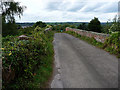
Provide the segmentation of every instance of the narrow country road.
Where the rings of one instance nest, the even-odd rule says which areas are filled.
[[[55,55],[55,75],[53,80],[51,84],[51,88],[117,88],[118,86],[118,59],[113,55],[111,55],[105,51],[89,44],[83,41],[68,34],[64,33],[56,33],[54,37],[54,42],[53,40]]]

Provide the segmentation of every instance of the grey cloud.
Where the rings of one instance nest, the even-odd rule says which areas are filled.
[[[118,12],[118,3],[117,2],[113,2],[113,3],[109,5],[106,7],[105,6],[103,10],[100,10],[104,13],[111,13]]]
[[[75,12],[79,10],[83,7],[85,6],[85,2],[77,2],[75,3],[71,6],[70,7],[68,10],[68,11]]]
[[[109,2],[93,2],[89,0],[83,1],[83,2],[79,0],[79,2],[77,2],[77,0],[75,2],[71,2],[68,0],[64,1],[66,0],[60,0],[57,2],[51,2],[50,0],[47,2],[41,3],[42,6],[39,5],[39,2],[38,5],[37,5],[39,9],[35,9],[37,8],[32,6],[31,7],[32,8],[34,9],[29,9],[28,12],[25,12],[29,15],[24,15],[22,19],[22,20],[27,21],[35,21],[39,20],[46,21],[68,21],[66,20],[77,21],[81,20],[83,21],[85,21],[83,20],[88,21],[95,16],[98,16],[105,21],[106,20],[109,18],[111,18],[115,15],[107,13],[110,12],[116,12],[118,7],[117,4],[118,3],[112,2],[113,3]],[[33,15],[33,10],[35,10],[34,14]],[[100,12],[100,14],[97,13]],[[32,5],[32,3],[30,4]]]
[[[95,13],[93,12],[106,13],[112,13],[117,12],[118,8],[118,3],[116,2],[102,2],[96,3],[92,5],[92,2],[91,2],[87,3],[87,4],[82,7],[84,8],[81,8],[82,12],[88,12]],[[82,9],[83,9],[83,10],[82,11]]]
[[[103,6],[103,8],[96,10],[95,11],[99,12],[99,11],[103,13],[115,13],[116,12],[117,14],[118,10],[118,3],[117,2],[113,2],[105,6]]]
[[[50,11],[58,10],[59,11],[66,11],[75,12],[81,9],[85,4],[85,2],[79,2],[71,3],[69,2],[65,3],[62,1],[60,2],[50,2],[47,4],[45,9],[49,10]]]
[[[83,8],[82,12],[95,12],[95,10],[105,4],[105,1],[104,3],[102,2],[96,3],[92,5],[93,2],[88,2]]]
[[[46,6],[46,8],[44,8],[50,11],[59,10],[60,4],[62,3],[58,2],[49,2]]]
[[[80,12],[101,12],[105,13],[110,12],[116,12],[118,7],[117,4],[117,2],[114,2],[110,5],[107,4],[110,2],[86,2],[88,3],[84,2],[78,2],[72,3],[72,4],[68,2],[69,3],[63,3],[63,1],[62,0],[58,2],[50,2],[46,5],[45,9],[51,11],[57,10],[60,11],[76,12],[80,10],[83,10]],[[104,6],[106,7],[103,7]],[[101,8],[102,7],[104,8]]]

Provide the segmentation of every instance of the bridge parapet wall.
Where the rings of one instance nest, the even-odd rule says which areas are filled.
[[[99,42],[104,43],[107,37],[109,37],[109,34],[97,33],[98,32],[86,31],[84,30],[71,28],[67,27],[66,30],[67,31],[72,31],[77,33],[83,36],[86,36],[92,38],[92,37],[98,41]]]

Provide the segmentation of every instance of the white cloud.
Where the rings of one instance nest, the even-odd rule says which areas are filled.
[[[102,21],[106,21],[111,18],[112,19],[117,14],[117,10],[118,6],[117,7],[118,0],[86,0],[87,1],[83,0],[14,0],[21,2],[21,5],[23,5],[27,6],[27,9],[25,10],[23,15],[21,19],[16,18],[18,22],[29,22],[44,21],[55,22],[74,21],[90,21],[92,18],[97,17]]]

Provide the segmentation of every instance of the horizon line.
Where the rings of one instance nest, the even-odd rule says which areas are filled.
[[[89,21],[60,21],[62,22],[58,21],[59,22],[55,21],[57,22],[53,21],[45,21],[45,23],[66,23],[73,22],[77,23],[81,22],[85,23],[83,22],[91,22]],[[35,23],[39,21],[34,22],[28,21],[24,21],[26,22],[15,22],[18,23]],[[100,22],[103,23],[107,23],[107,21],[102,21],[104,22]],[[43,20],[42,22],[44,22]]]

